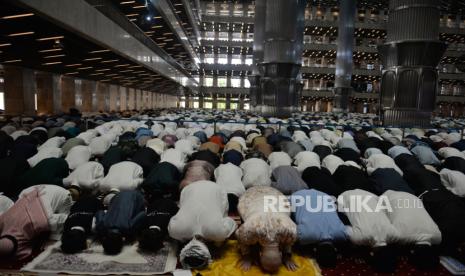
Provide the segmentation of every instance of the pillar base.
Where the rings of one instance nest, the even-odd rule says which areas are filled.
[[[383,118],[383,126],[408,127],[412,127],[427,128],[431,126],[431,112],[424,112],[416,110],[408,109],[390,109],[384,111]]]

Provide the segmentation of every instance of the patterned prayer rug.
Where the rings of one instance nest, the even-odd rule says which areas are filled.
[[[155,253],[148,253],[139,251],[136,244],[125,246],[120,254],[115,256],[104,255],[102,246],[96,243],[92,244],[90,248],[78,254],[64,254],[60,248],[60,242],[49,247],[31,262],[22,269],[22,271],[41,273],[60,273],[96,275],[106,275],[110,274],[115,275],[125,274],[138,275],[144,275],[163,274],[171,272],[175,270],[177,262],[176,251],[176,244],[169,242],[165,242],[165,247]]]

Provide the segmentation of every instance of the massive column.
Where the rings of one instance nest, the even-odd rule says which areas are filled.
[[[19,67],[9,66],[4,66],[4,82],[5,95],[4,99],[5,103],[5,113],[9,115],[35,115],[35,76],[33,70]]]
[[[335,102],[334,111],[337,112],[348,112],[348,108],[349,98],[352,92],[351,81],[353,69],[353,54],[354,40],[355,18],[357,9],[356,6],[356,0],[345,0],[340,2],[339,16],[337,57],[336,58],[335,89],[334,90],[335,97],[334,104]]]
[[[407,126],[414,126],[425,127],[430,125],[431,114],[434,109],[438,80],[438,74],[436,67],[447,47],[445,43],[439,41],[439,23],[440,17],[439,0],[391,0],[389,18],[387,30],[387,43],[379,47],[379,51],[384,68],[381,83],[380,107],[381,115],[384,125]]]
[[[265,1],[265,19],[262,68],[259,70],[261,74],[259,87],[262,98],[263,106],[261,111],[265,115],[284,117],[290,116],[292,112],[299,110],[299,105],[302,87],[298,78],[300,72],[302,55],[303,43],[305,0],[276,0],[272,1]],[[261,28],[255,24],[255,28]]]
[[[75,107],[75,79],[71,77],[62,76],[61,79],[61,110],[64,112],[69,112],[69,108]]]
[[[54,114],[54,83],[53,74],[49,73],[41,72],[36,74],[37,88],[37,112],[39,115],[44,114]]]
[[[266,14],[266,0],[256,0],[255,3],[254,31],[253,54],[253,67],[252,74],[248,76],[250,84],[250,110],[256,112],[260,112],[263,105],[261,94],[260,85],[260,79],[263,71],[262,68],[263,58],[264,52],[263,48],[264,38],[265,18]]]

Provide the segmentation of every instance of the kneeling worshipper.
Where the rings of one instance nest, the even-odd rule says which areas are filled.
[[[411,258],[414,265],[421,269],[431,269],[439,264],[439,259],[437,250],[433,246],[441,244],[441,233],[438,227],[429,214],[428,214],[419,198],[410,193],[389,190],[382,194],[389,200],[391,209],[386,213],[392,224],[398,230],[398,237],[400,244],[404,244],[412,247],[412,254]]]
[[[333,178],[330,172],[324,167],[321,168],[314,166],[305,169],[302,174],[302,178],[307,184],[309,189],[314,189],[325,193],[329,195],[337,198],[340,194],[344,192],[344,190],[341,185],[338,185]]]
[[[42,184],[51,184],[61,186],[63,186],[63,179],[69,175],[69,168],[68,164],[64,159],[60,158],[49,158],[43,160],[20,176],[17,183],[17,192],[27,188],[31,186]]]
[[[219,166],[221,162],[220,157],[215,153],[209,150],[201,150],[196,152],[191,155],[188,161],[190,162],[194,160],[201,160],[206,161],[213,165],[215,168]]]
[[[278,167],[281,166],[289,166],[292,164],[292,160],[290,156],[287,153],[283,152],[274,152],[270,154],[268,158],[270,165],[271,169],[273,170]]]
[[[229,211],[236,211],[239,198],[245,192],[245,188],[241,181],[243,173],[241,169],[237,166],[230,163],[226,163],[228,164],[223,164],[216,168],[214,172],[215,179],[217,184],[221,186],[227,193],[229,206]]]
[[[131,159],[131,161],[141,166],[143,170],[143,174],[144,178],[148,175],[153,168],[157,165],[160,160],[160,157],[153,149],[145,147],[138,150],[137,150]]]
[[[76,146],[71,149],[68,153],[65,159],[67,162],[70,169],[70,170],[74,170],[75,169],[80,165],[87,163],[90,159],[92,155],[90,148],[87,146]]]
[[[148,204],[146,214],[143,220],[142,219],[139,235],[138,233],[139,247],[144,250],[155,252],[163,247],[163,241],[168,235],[168,225],[171,218],[177,213],[179,209],[177,205],[173,200],[167,199],[156,199]]]
[[[251,158],[246,160],[241,163],[240,167],[243,171],[244,176],[242,180],[244,185],[246,189],[255,186],[271,186],[271,177],[272,171],[269,165],[263,159],[255,158]]]
[[[372,172],[369,178],[373,183],[374,187],[375,194],[380,195],[389,190],[406,192],[411,194],[415,193],[404,179],[396,170],[389,168],[379,168]]]
[[[145,194],[149,201],[160,198],[169,198],[175,200],[179,199],[179,184],[181,180],[182,176],[177,167],[172,164],[168,162],[161,162],[154,167],[149,174],[144,180],[141,186]]]
[[[306,168],[311,167],[315,167],[320,168],[320,164],[321,164],[319,157],[316,153],[307,151],[302,151],[297,154],[294,159],[294,163],[297,167],[297,169],[301,174]]]
[[[88,192],[94,194],[98,192],[100,184],[104,177],[104,169],[102,165],[97,162],[92,161],[86,163],[79,166],[67,177],[63,179],[63,185],[68,188],[72,186],[79,187],[80,190]]]
[[[186,155],[182,152],[176,149],[170,148],[162,153],[160,162],[168,162],[172,164],[177,167],[180,172],[182,172],[184,168],[185,164]]]
[[[182,242],[188,242],[181,251],[180,256],[180,261],[183,267],[187,269],[192,268],[200,268],[205,267],[211,262],[211,254],[205,242],[211,242],[222,243],[233,234],[237,226],[234,220],[227,216],[228,212],[228,204],[227,195],[223,188],[214,182],[208,181],[199,181],[190,184],[182,190],[180,197],[179,206],[180,210],[170,221],[168,228],[169,236]]]
[[[88,248],[87,239],[92,233],[95,222],[95,214],[99,211],[104,209],[102,202],[92,195],[87,197],[83,197],[74,203],[64,224],[64,230],[61,239],[61,248],[64,253],[72,254],[77,253]]]
[[[129,242],[136,238],[136,234],[141,225],[142,222],[145,215],[144,198],[142,194],[138,191],[122,191],[112,197],[107,211],[98,211],[95,216],[96,218],[96,230],[98,237],[102,244],[105,254],[112,255],[116,255],[120,253],[125,242]]]
[[[54,239],[58,239],[62,231],[65,220],[73,203],[70,193],[66,190],[60,187],[52,185],[39,185],[28,188],[21,193],[17,202],[4,213],[0,217],[0,257],[6,259],[23,260],[31,256],[33,250],[39,246],[38,239],[47,238],[46,234],[50,234],[50,238]]]
[[[142,167],[135,163],[130,161],[125,161],[112,165],[108,173],[105,177],[101,182],[100,187],[100,192],[107,193],[111,191],[134,190],[143,182],[143,171]]]
[[[275,273],[283,263],[288,270],[294,271],[298,268],[292,260],[292,246],[295,242],[297,238],[297,227],[290,217],[290,204],[287,198],[280,192],[272,187],[264,186],[250,187],[243,196],[239,199],[238,210],[241,217],[244,222],[236,232],[236,236],[242,257],[241,267],[245,272],[251,268],[254,258],[259,257],[259,264],[267,273]],[[266,201],[270,198],[275,198],[276,204],[271,204],[276,210],[265,207]],[[283,206],[278,205],[280,201],[285,200],[286,204]],[[254,256],[255,250],[253,249],[258,249],[259,256]]]
[[[273,170],[272,175],[272,179],[274,180],[271,184],[271,186],[286,195],[289,195],[300,190],[307,189],[308,187],[306,183],[302,179],[297,169],[291,166],[279,166]]]
[[[297,225],[297,239],[299,244],[304,245],[315,245],[314,254],[318,263],[324,267],[335,267],[337,256],[336,244],[346,242],[348,238],[346,231],[346,227],[340,219],[337,213],[337,208],[335,199],[329,195],[313,189],[308,189],[293,193],[290,199],[293,212],[292,216]]]
[[[356,245],[371,247],[371,262],[374,268],[378,272],[393,272],[397,266],[396,253],[391,245],[398,240],[398,230],[393,226],[386,213],[386,206],[380,198],[374,194],[364,190],[358,189],[346,191],[340,195],[337,201],[339,206],[339,210],[344,213],[352,226],[347,226],[347,233],[352,243]],[[362,199],[360,204],[357,204],[357,198]]]
[[[184,178],[181,182],[179,187],[181,190],[191,183],[204,180],[211,180],[215,169],[209,162],[201,160],[195,160],[186,164],[185,168]]]

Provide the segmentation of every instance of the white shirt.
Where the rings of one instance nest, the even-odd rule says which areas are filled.
[[[186,155],[181,151],[177,149],[169,149],[162,153],[160,162],[168,162],[177,167],[180,172],[182,172],[184,168]]]
[[[223,164],[216,168],[214,172],[215,179],[217,184],[221,186],[228,194],[230,193],[235,195],[239,197],[245,192],[245,188],[241,180],[243,175],[241,168],[231,163],[226,163],[228,164]]]
[[[376,155],[371,155],[366,161],[367,172],[370,176],[376,169],[381,168],[388,168],[395,169],[400,175],[404,175],[401,169],[397,166],[392,158],[387,155],[383,154],[374,154]]]
[[[30,166],[33,167],[39,163],[41,161],[48,158],[60,158],[63,154],[62,150],[59,148],[51,147],[47,147],[39,150],[38,153],[33,156],[27,160]]]
[[[158,138],[153,138],[155,139],[148,140],[146,144],[146,147],[148,147],[154,150],[157,154],[161,155],[166,149],[166,143],[162,140]]]
[[[404,244],[422,244],[433,245],[440,244],[441,240],[441,233],[438,227],[427,212],[419,198],[409,193],[389,190],[382,195],[383,196],[387,197],[392,208],[392,212],[386,212],[386,213],[392,224],[397,229],[399,241]]]
[[[51,239],[58,240],[60,239],[63,229],[64,223],[70,211],[71,206],[74,204],[71,195],[69,191],[61,187],[54,185],[35,185],[37,186],[32,186],[24,190],[20,193],[19,198],[21,198],[26,194],[31,192],[35,189],[39,189],[39,196],[47,216],[50,228],[51,234]]]
[[[70,169],[73,170],[77,168],[79,166],[86,163],[90,160],[92,153],[91,154],[91,149],[87,146],[78,145],[70,149],[65,159],[66,160],[68,164]]]
[[[439,172],[442,184],[450,191],[455,194],[461,197],[465,197],[465,174],[459,171],[447,169],[446,167]]]
[[[268,161],[269,159],[271,169],[273,170],[278,167],[283,166],[290,166],[292,162],[292,160],[290,156],[285,152],[281,152],[283,151],[279,152],[272,152],[268,157]]]
[[[251,158],[246,160],[241,163],[240,167],[243,171],[243,177],[242,181],[246,189],[253,186],[271,186],[271,177],[272,171],[270,167],[264,160],[257,158]]]
[[[89,145],[92,155],[103,155],[111,146],[113,139],[111,139],[112,136],[108,134],[104,135],[106,136],[101,136],[93,138],[90,143]]]
[[[339,157],[331,154],[331,155],[326,156],[322,161],[322,163],[321,165],[329,170],[331,174],[334,174],[338,167],[344,164],[344,161]]]
[[[50,138],[43,144],[38,148],[40,149],[48,147],[59,148],[66,142],[66,138],[62,137],[53,137],[51,138]]]
[[[398,240],[398,231],[391,223],[384,209],[377,210],[376,208],[379,198],[375,195],[369,192],[358,189],[347,191],[341,194],[338,199],[338,205],[347,217],[351,224],[352,225],[347,227],[347,232],[352,242],[357,245],[366,245],[374,247],[384,246]],[[359,197],[360,202],[367,202],[366,204],[370,209],[370,211],[365,210],[361,204],[352,203],[352,205],[360,206],[360,208],[350,211],[346,211],[343,209],[351,207],[351,202],[357,202]]]
[[[76,138],[78,138],[82,139],[85,143],[87,145],[89,145],[92,139],[96,137],[98,133],[98,131],[94,130],[89,130],[85,132],[79,134]]]
[[[295,156],[294,161],[295,165],[297,165],[297,169],[299,172],[303,172],[306,168],[311,167],[316,167],[320,168],[320,159],[318,155],[316,153],[307,151],[303,151],[301,152],[300,152]]]
[[[100,163],[91,161],[93,162],[88,162],[80,165],[67,177],[63,179],[63,183],[65,187],[69,187],[71,185],[79,186],[80,188],[92,191],[98,191],[100,183],[104,177],[104,168]]]
[[[125,161],[112,165],[107,175],[101,182],[100,187],[100,191],[105,193],[110,191],[114,189],[121,191],[122,190],[133,190],[137,188],[143,181],[143,171],[142,167],[135,163],[130,161]]]
[[[439,155],[443,157],[445,159],[449,157],[456,157],[465,158],[465,155],[457,149],[452,147],[443,147],[438,150]]]
[[[194,151],[194,147],[191,141],[187,139],[182,139],[175,142],[175,149],[180,151],[184,154],[188,156],[190,156]]]
[[[181,192],[178,212],[170,221],[168,228],[169,235],[176,240],[187,241],[196,236],[199,236],[209,241],[217,242],[221,242],[227,239],[236,229],[236,224],[232,218],[228,217],[228,202],[227,195],[223,188],[211,181],[197,181],[185,187]]]

